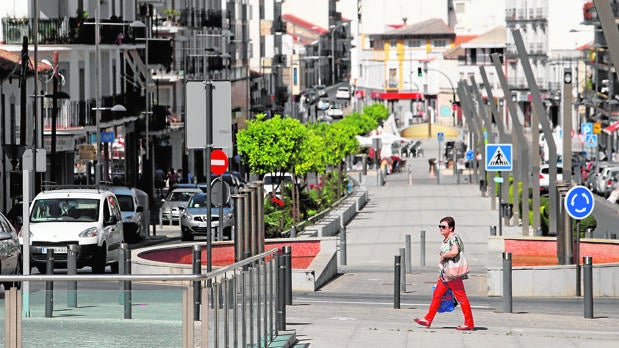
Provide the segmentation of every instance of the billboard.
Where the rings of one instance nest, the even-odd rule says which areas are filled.
[[[188,149],[206,149],[206,132],[212,131],[213,148],[221,148],[231,158],[233,154],[231,123],[232,119],[231,108],[231,81],[187,81],[186,88],[186,116],[185,120],[186,142]],[[207,106],[211,104],[207,101],[206,92],[206,83],[210,83],[213,85],[212,106],[212,121],[213,129],[207,129]]]

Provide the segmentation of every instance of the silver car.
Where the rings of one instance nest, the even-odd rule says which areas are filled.
[[[0,274],[5,275],[17,275],[21,274],[21,250],[17,234],[14,228],[7,218],[2,214],[0,214]],[[20,287],[21,282],[4,282],[3,284],[5,291],[13,287]]]
[[[192,241],[196,235],[206,236],[207,232],[207,194],[201,193],[193,196],[189,201],[181,216],[181,241]],[[234,213],[230,201],[223,206],[223,235],[224,239],[231,239],[234,222]],[[219,217],[220,209],[213,206],[211,209],[211,227],[212,237],[214,237],[220,225]]]
[[[161,208],[161,218],[163,223],[172,225],[176,222],[180,222],[181,212],[181,207],[184,208],[192,197],[196,194],[204,192],[199,187],[189,188],[184,187],[182,188],[176,188],[169,192]]]

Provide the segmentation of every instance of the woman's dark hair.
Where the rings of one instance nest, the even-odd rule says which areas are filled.
[[[455,229],[455,219],[453,217],[447,216],[449,217],[445,217],[440,220],[441,224],[443,222],[447,222],[448,226],[450,226],[454,231]]]

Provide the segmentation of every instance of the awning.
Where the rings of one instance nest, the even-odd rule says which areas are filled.
[[[603,131],[610,134],[618,130],[619,128],[619,121],[618,121],[604,128]]]
[[[423,100],[423,94],[418,92],[383,92],[373,91],[371,94],[371,98],[375,99],[392,100]]]

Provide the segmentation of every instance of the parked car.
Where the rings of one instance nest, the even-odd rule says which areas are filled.
[[[292,184],[293,180],[292,179],[293,177],[291,173],[285,173],[278,172],[274,173],[268,173],[264,175],[263,180],[263,185],[264,193],[265,197],[273,191],[278,195],[281,191],[282,185],[288,185]]]
[[[326,86],[322,85],[317,85],[313,87],[314,89],[317,93],[319,97],[325,97],[329,94],[327,94]]]
[[[333,105],[332,104],[326,112],[327,116],[329,116],[334,119],[342,119],[344,116],[343,110]]]
[[[181,208],[182,213],[180,222],[181,228],[181,241],[192,241],[196,235],[207,236],[207,211],[208,201],[206,193],[200,193],[192,196],[186,207]],[[224,239],[231,239],[234,225],[234,211],[230,200],[222,206],[223,222],[223,233]],[[211,207],[211,230],[212,228],[211,240],[213,240],[220,225],[219,216],[220,208]]]
[[[619,188],[619,170],[614,170],[609,173],[605,183],[605,187],[603,193],[604,198],[608,198],[610,196],[611,192]]]
[[[169,192],[161,207],[161,215],[162,223],[173,225],[176,222],[180,222],[181,212],[181,207],[185,207],[193,195],[204,192],[195,185],[194,187],[183,187],[175,188]]]
[[[539,181],[539,185],[540,193],[547,194],[549,189],[550,183],[549,164],[543,164],[540,166]],[[560,164],[557,167],[557,181],[562,180],[562,174],[563,168]]]
[[[326,110],[330,107],[330,103],[328,99],[322,98],[318,101],[317,108],[320,110]]]
[[[37,268],[41,274],[46,272],[47,250],[51,248],[54,252],[54,264],[62,268],[67,266],[68,244],[80,245],[77,260],[77,267],[91,266],[93,273],[103,273],[107,265],[111,266],[113,273],[118,271],[118,255],[116,251],[123,241],[123,222],[119,203],[116,196],[111,191],[96,189],[60,189],[40,192],[32,201],[29,218],[30,258],[31,265]],[[19,232],[19,243],[23,245],[24,228]]]
[[[302,95],[304,99],[307,104],[314,104],[319,100],[319,96],[317,92],[313,88],[309,88],[304,90],[300,93]]]
[[[351,97],[350,89],[347,87],[339,87],[336,92],[336,96],[335,94],[336,99],[350,99]]]
[[[464,158],[466,153],[467,147],[465,143],[461,141],[446,141],[445,144],[445,148],[444,157],[447,159],[452,159],[453,157],[453,153],[455,150],[456,154],[456,159]]]
[[[587,175],[585,180],[584,185],[592,191],[594,191],[596,186],[597,186],[597,181],[600,174],[603,169],[604,168],[610,165],[608,161],[597,161],[592,165]]]
[[[0,275],[17,275],[21,274],[21,266],[22,262],[21,255],[21,250],[17,233],[11,223],[4,215],[0,213]],[[4,282],[3,285],[5,290],[8,290],[12,287],[20,288],[21,282]]]
[[[145,215],[144,203],[141,203],[139,196],[147,194],[139,189],[119,186],[115,186],[110,188],[110,189],[117,197],[120,207],[123,224],[124,240],[126,242],[136,242],[146,237],[146,233],[148,230],[148,219]]]
[[[614,173],[619,172],[619,166],[612,165],[603,169],[600,173],[596,182],[595,192],[600,195],[607,197],[606,192],[608,182],[610,177],[614,176]]]

